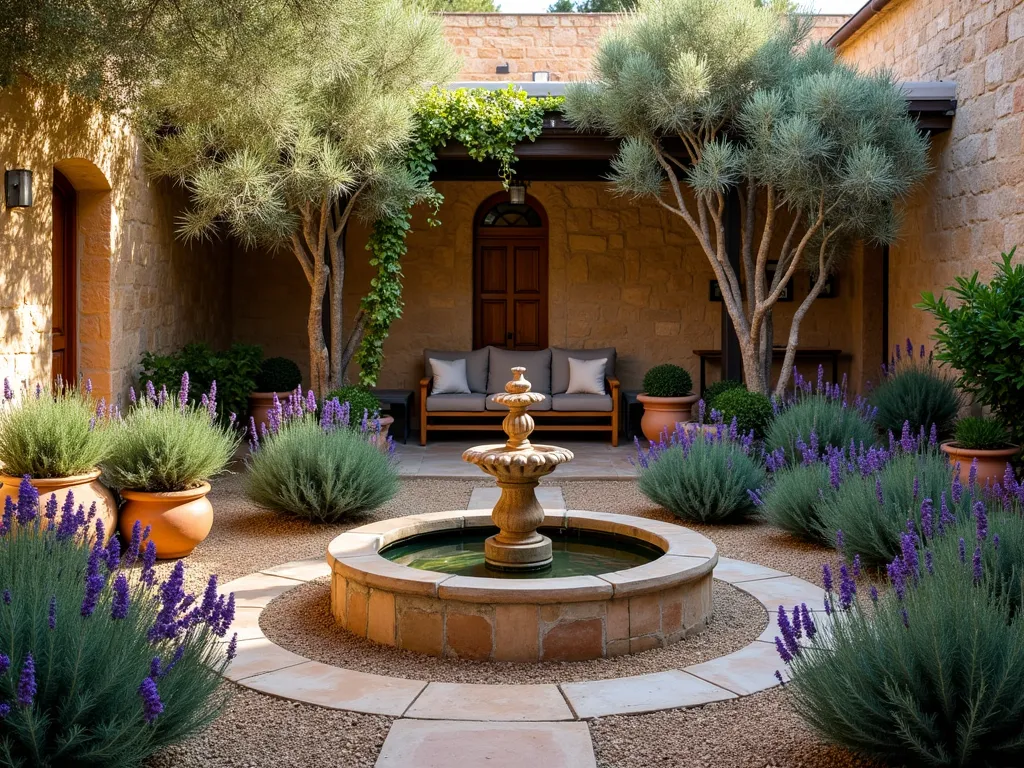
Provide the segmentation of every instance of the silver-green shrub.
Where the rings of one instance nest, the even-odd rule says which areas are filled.
[[[138,399],[132,394],[133,404],[123,418],[112,426],[113,437],[111,453],[102,464],[105,481],[114,488],[154,492],[181,491],[195,487],[224,471],[240,442],[232,423],[225,426],[217,421],[215,389],[203,396],[201,405],[188,400],[188,373],[182,377],[182,387],[174,398],[163,389],[157,394],[150,383],[145,395]]]
[[[827,465],[819,460],[780,469],[772,474],[771,480],[762,496],[761,515],[771,524],[799,538],[821,544],[830,544],[831,540],[826,534],[818,506],[823,494],[834,492],[829,483],[829,471]]]
[[[0,461],[5,475],[16,476],[29,475],[35,478],[58,478],[79,475],[94,469],[106,458],[110,450],[111,439],[107,416],[113,414],[102,399],[97,404],[91,396],[91,386],[87,381],[82,389],[67,384],[45,389],[37,384],[33,392],[25,387],[17,398],[7,379],[4,379],[3,401],[0,405]]]
[[[882,371],[883,375],[878,387],[870,394],[870,401],[876,411],[875,422],[884,430],[899,431],[905,422],[909,422],[911,429],[916,433],[922,426],[927,431],[935,425],[938,437],[943,438],[951,434],[962,400],[953,377],[938,370],[922,344],[917,355],[911,340],[907,339],[905,356],[900,345],[895,346],[890,362]]]
[[[316,400],[294,396],[270,416],[271,426],[257,436],[254,424],[250,423],[250,446],[252,451],[247,461],[247,494],[257,504],[317,522],[336,522],[376,508],[393,498],[400,488],[390,437],[385,447],[380,439],[379,421],[371,420],[364,422],[361,428],[350,428],[349,407],[335,399],[325,403],[318,420],[315,414]]]
[[[645,451],[638,446],[637,469],[638,488],[651,500],[681,518],[704,523],[721,523],[738,521],[754,515],[756,494],[766,482],[766,471],[760,462],[751,457],[753,437],[749,433],[741,438],[735,434],[735,421],[731,430],[720,424],[712,431],[705,431],[703,425],[679,426],[671,436]]]

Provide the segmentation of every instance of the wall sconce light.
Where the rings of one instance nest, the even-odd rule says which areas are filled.
[[[501,64],[497,65],[495,71],[496,74],[510,74],[510,66],[508,62]]]
[[[7,208],[22,207],[29,207],[33,204],[32,187],[32,171],[25,169],[7,169],[5,173],[5,199]]]
[[[509,184],[510,203],[517,205],[521,205],[525,204],[527,182],[519,181],[514,181]]]
[[[533,71],[533,81],[536,82],[546,83],[549,82],[549,71]]]

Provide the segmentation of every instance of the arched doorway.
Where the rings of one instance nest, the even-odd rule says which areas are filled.
[[[548,225],[545,210],[534,198],[527,196],[524,204],[511,204],[507,192],[499,192],[485,200],[478,209],[474,222],[474,349],[490,345],[509,349],[538,350],[548,347]]]
[[[54,169],[52,195],[52,375],[54,381],[59,377],[67,382],[75,382],[77,378],[77,267],[76,226],[77,197],[74,187],[60,171]]]

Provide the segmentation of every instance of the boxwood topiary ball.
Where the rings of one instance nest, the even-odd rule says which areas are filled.
[[[745,434],[753,430],[757,438],[763,437],[773,416],[772,406],[768,397],[758,392],[752,392],[742,389],[733,388],[719,394],[709,404],[711,409],[719,411],[722,415],[724,423],[729,424],[736,417],[738,432]]]
[[[358,385],[349,385],[334,390],[328,394],[327,400],[338,399],[340,403],[349,403],[352,422],[355,426],[359,424],[365,412],[367,416],[372,418],[382,408],[379,400],[368,388]]]
[[[686,370],[674,364],[661,364],[648,370],[643,381],[643,388],[646,395],[654,397],[682,397],[690,394],[692,390],[692,378]]]
[[[297,364],[291,360],[283,357],[273,357],[263,360],[256,378],[256,392],[290,392],[296,389],[301,383],[301,373]]]
[[[706,387],[702,394],[703,400],[709,407],[716,397],[722,393],[734,389],[745,389],[743,382],[731,379],[724,379],[712,383]]]

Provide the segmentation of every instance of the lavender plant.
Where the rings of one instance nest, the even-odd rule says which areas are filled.
[[[0,403],[0,461],[4,474],[17,477],[27,474],[37,478],[60,478],[83,474],[96,468],[108,456],[111,446],[111,434],[107,427],[108,417],[114,417],[116,408],[102,400],[96,402],[92,397],[90,381],[86,380],[81,388],[59,382],[51,388],[37,385],[31,390],[26,384],[17,398],[9,380],[4,378],[3,399]]]
[[[212,384],[210,391],[202,395],[200,403],[191,402],[189,376],[187,372],[182,375],[180,390],[171,396],[163,386],[158,393],[152,383],[148,383],[144,394],[139,398],[132,389],[130,396],[132,405],[126,415],[114,425],[112,451],[102,465],[105,479],[111,487],[153,492],[178,491],[194,488],[225,470],[240,440],[235,431],[233,413],[226,426],[217,420],[216,382]]]
[[[1021,724],[1024,719],[1024,622],[1018,609],[1024,589],[1020,560],[1024,523],[1019,515],[975,498],[971,510],[954,520],[926,507],[921,534],[904,532],[899,552],[887,568],[888,588],[881,596],[871,587],[872,607],[858,597],[856,575],[844,563],[835,593],[831,571],[826,570],[825,608],[832,616],[828,632],[820,632],[804,606],[790,613],[780,605],[776,645],[793,678],[787,687],[796,710],[811,727],[828,740],[887,764],[917,766],[1019,766],[1024,760]],[[1019,486],[1002,492],[1014,506],[1022,500]]]
[[[829,482],[829,470],[825,462],[816,459],[791,466],[782,466],[772,473],[766,489],[761,496],[760,512],[767,522],[799,538],[819,544],[830,544],[820,517],[818,505],[823,494],[834,492]],[[774,457],[769,456],[769,467]]]
[[[797,441],[808,442],[814,432],[821,446],[845,447],[851,443],[869,446],[875,443],[874,408],[858,396],[852,405],[848,402],[845,375],[841,384],[834,384],[824,381],[823,369],[819,366],[815,385],[795,372],[793,392],[783,400],[774,402],[776,412],[766,431],[766,448],[770,451],[783,450],[789,463],[800,461],[797,455]]]
[[[392,440],[381,441],[379,421],[364,412],[356,417],[348,403],[328,399],[317,416],[317,403],[311,391],[305,398],[299,389],[284,403],[277,401],[258,433],[256,424],[250,419],[249,435],[251,452],[247,462],[247,494],[257,504],[317,522],[335,522],[378,507],[392,498],[398,491],[399,483]]]
[[[189,595],[184,588],[185,567],[180,561],[166,580],[158,584],[154,566],[157,551],[137,522],[123,551],[115,535],[105,547],[102,523],[69,494],[61,501],[52,495],[42,502],[26,477],[20,487],[17,502],[7,498],[0,527],[0,763],[11,766],[102,766],[108,768],[139,766],[164,747],[182,741],[212,721],[226,698],[220,676],[235,651],[236,637],[225,643],[234,614],[234,596],[219,594],[216,576],[211,576],[202,595]]]
[[[895,346],[889,364],[883,366],[881,382],[870,395],[870,401],[876,410],[876,422],[884,430],[899,431],[905,421],[909,421],[912,430],[916,431],[923,427],[928,431],[934,423],[941,439],[950,434],[962,403],[962,398],[952,377],[942,374],[933,363],[932,356],[922,344],[917,352],[909,337],[903,350],[899,344]]]
[[[680,518],[705,523],[719,523],[739,521],[754,514],[756,493],[764,485],[766,478],[764,467],[753,456],[753,432],[739,435],[734,418],[729,428],[720,422],[708,431],[702,427],[704,404],[701,400],[698,406],[701,419],[696,427],[680,424],[671,435],[665,434],[660,442],[642,449],[637,438],[637,484],[642,493]]]

